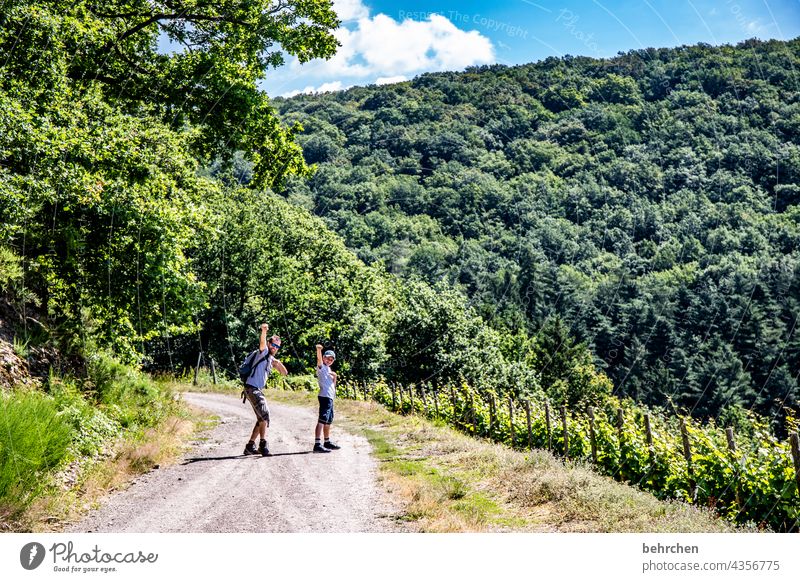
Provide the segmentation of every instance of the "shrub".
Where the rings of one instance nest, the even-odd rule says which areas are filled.
[[[41,492],[47,481],[46,474],[64,461],[73,437],[73,429],[67,421],[59,415],[55,400],[48,395],[32,391],[19,391],[0,397],[1,412],[0,417],[0,515],[15,515]]]
[[[131,428],[135,426],[149,427],[155,425],[169,413],[173,405],[168,390],[160,387],[146,375],[130,367],[123,365],[107,355],[97,354],[90,359],[87,367],[89,379],[88,389],[94,392],[95,398],[107,414],[125,428]]]

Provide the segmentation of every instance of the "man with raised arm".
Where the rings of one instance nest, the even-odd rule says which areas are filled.
[[[273,368],[284,376],[288,373],[284,365],[279,361],[275,357],[281,346],[281,339],[276,334],[267,339],[268,325],[263,322],[261,329],[259,348],[259,352],[255,355],[253,368],[245,383],[245,395],[252,406],[256,416],[256,423],[244,451],[244,455],[253,455],[260,454],[265,457],[270,454],[266,438],[270,420],[269,411],[263,392],[267,379]],[[256,437],[260,437],[259,445],[256,449],[255,442]]]

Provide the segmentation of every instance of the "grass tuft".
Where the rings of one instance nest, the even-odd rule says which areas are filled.
[[[37,391],[20,390],[6,395],[0,393],[0,472],[0,521],[4,522],[17,517],[46,486],[50,472],[62,463],[67,456],[73,433],[72,427],[60,416],[54,398]]]

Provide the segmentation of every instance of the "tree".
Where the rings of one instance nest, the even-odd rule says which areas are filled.
[[[0,213],[5,218],[0,229],[0,239],[22,255],[27,293],[33,293],[51,329],[80,352],[86,339],[114,349],[125,359],[135,360],[143,342],[163,334],[187,332],[194,329],[193,312],[202,301],[202,287],[192,273],[192,251],[214,234],[214,217],[205,201],[214,195],[218,185],[197,175],[197,163],[189,154],[185,135],[173,131],[157,120],[116,112],[94,92],[75,102],[52,101],[46,115],[24,109],[23,95],[0,95],[0,149],[5,157],[5,166],[0,171]]]
[[[283,338],[283,362],[294,372],[306,372],[313,364],[314,345],[321,342],[339,351],[339,370],[352,377],[371,378],[378,376],[385,363],[385,321],[393,309],[392,288],[382,272],[361,263],[319,219],[273,195],[233,186],[212,201],[217,215],[219,236],[199,250],[197,274],[208,290],[208,303],[199,315],[204,327],[200,335],[201,342],[222,366],[234,373],[239,358],[252,349],[257,322],[268,321],[272,331]],[[178,356],[185,361],[196,354],[196,343]]]
[[[292,140],[301,127],[283,128],[265,94],[256,85],[269,68],[284,63],[284,51],[304,62],[314,58],[330,58],[338,45],[331,32],[340,24],[327,0],[221,0],[209,3],[202,0],[96,0],[58,1],[17,0],[4,8],[4,19],[0,37],[0,52],[10,64],[2,73],[47,90],[68,78],[71,93],[79,95],[98,86],[107,101],[129,112],[151,111],[176,130],[188,123],[198,127],[191,143],[194,152],[209,160],[218,155],[228,158],[236,150],[245,150],[254,164],[254,180],[257,185],[279,186],[287,174],[305,170],[301,152]],[[167,54],[158,51],[159,42],[168,39],[180,48]]]
[[[387,349],[389,356],[389,375],[402,381],[414,382],[435,380],[444,383],[465,380],[472,385],[486,388],[499,387],[505,362],[500,349],[500,339],[497,333],[490,329],[468,306],[463,295],[441,283],[431,287],[418,280],[412,280],[403,286],[398,307],[388,323],[387,334]]]
[[[596,81],[592,90],[592,98],[608,103],[613,103],[632,104],[642,99],[639,88],[635,80],[629,77],[624,77],[614,74],[609,74],[608,76]]]
[[[609,379],[603,374],[596,371],[593,364],[591,354],[584,344],[578,343],[570,335],[569,330],[559,317],[548,319],[537,334],[528,357],[529,361],[537,371],[542,389],[554,404],[572,407],[583,407],[601,402],[611,393],[612,385]]]

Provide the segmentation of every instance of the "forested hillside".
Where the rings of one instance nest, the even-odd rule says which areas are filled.
[[[303,61],[334,54],[336,17],[327,1],[197,3],[117,0],[102,3],[20,0],[5,3],[0,14],[0,396],[5,430],[0,435],[0,525],[16,519],[48,486],[60,490],[59,474],[75,475],[125,441],[139,442],[150,429],[175,427],[180,411],[171,392],[141,372],[181,375],[201,360],[232,378],[245,354],[256,346],[261,321],[284,339],[281,359],[293,374],[311,371],[318,341],[339,351],[337,369],[343,379],[456,382],[538,399],[549,393],[554,402],[585,405],[600,401],[612,390],[608,378],[593,366],[588,348],[575,343],[557,320],[539,340],[499,333],[479,316],[462,293],[445,282],[404,282],[378,265],[367,266],[319,218],[273,194],[292,176],[302,180],[313,173],[294,138],[301,127],[281,121],[257,82],[289,52]],[[162,34],[182,48],[166,55],[157,48]],[[145,469],[152,457],[145,453],[134,465]]]
[[[312,370],[316,342],[335,348],[343,386],[357,386],[408,413],[417,409],[413,391],[433,388],[434,412],[467,432],[520,446],[512,404],[561,408],[561,435],[545,420],[546,443],[571,458],[586,458],[595,436],[601,440],[597,467],[666,496],[699,500],[740,521],[757,520],[777,529],[797,529],[796,489],[784,433],[797,428],[787,411],[797,409],[800,179],[797,41],[635,52],[607,61],[568,57],[515,68],[493,67],[459,73],[431,74],[397,85],[270,101],[257,84],[288,53],[303,61],[335,54],[338,20],[327,2],[302,0],[280,2],[110,0],[106,2],[17,0],[5,3],[0,15],[0,399],[5,430],[0,433],[0,523],[14,521],[48,486],[61,490],[56,472],[74,475],[126,439],[135,442],[182,413],[169,387],[142,372],[180,376],[202,359],[232,377],[245,354],[256,346],[261,321],[283,338],[281,357],[293,375]],[[741,460],[726,452],[715,422],[699,427],[709,414],[736,430]],[[697,422],[662,414],[610,395],[615,391],[647,404],[677,403],[678,413],[703,417]],[[668,433],[678,425],[700,453],[682,460]],[[641,436],[640,421],[651,414],[659,442]],[[779,434],[773,436],[749,408],[768,414]],[[493,402],[509,403],[506,431]],[[697,494],[694,462],[710,485]],[[166,54],[157,47],[165,34],[179,49]]]
[[[281,193],[291,202],[314,211],[368,264],[381,264],[413,285],[417,279],[462,289],[502,343],[507,337],[551,337],[554,319],[565,321],[563,333],[587,344],[597,365],[612,379],[615,392],[654,406],[671,401],[697,416],[736,417],[742,408],[755,409],[780,422],[787,407],[798,408],[800,362],[800,143],[800,42],[750,41],[733,47],[704,45],[634,51],[606,60],[568,56],[517,67],[491,66],[454,73],[426,74],[407,82],[275,101],[284,120],[304,125],[299,138],[307,162],[318,167],[312,178],[291,180]],[[548,387],[556,379],[537,377]]]
[[[341,352],[340,371],[351,378],[452,381],[539,397],[549,390],[556,402],[590,403],[610,392],[609,379],[592,366],[589,350],[573,341],[557,320],[540,339],[498,333],[469,306],[465,296],[446,282],[403,282],[379,266],[366,266],[320,219],[272,194],[292,176],[305,180],[311,173],[294,138],[300,127],[282,122],[255,82],[284,57],[275,44],[303,59],[329,56],[336,48],[330,33],[336,17],[325,2],[289,2],[276,14],[264,5],[230,2],[181,11],[169,2],[159,11],[146,1],[122,0],[99,7],[89,3],[15,2],[3,11],[0,44],[5,61],[0,73],[0,241],[3,335],[44,379],[50,374],[92,374],[87,362],[101,353],[154,372],[178,372],[194,365],[200,352],[232,375],[243,357],[256,343],[259,322],[266,321],[284,340],[283,359],[293,373],[311,369],[317,341],[334,347]],[[158,37],[164,33],[186,49],[165,55],[157,50]]]

